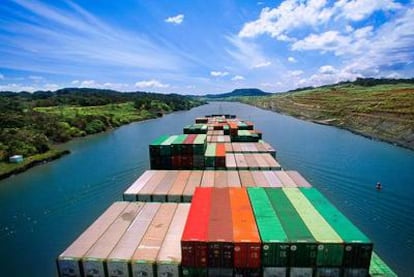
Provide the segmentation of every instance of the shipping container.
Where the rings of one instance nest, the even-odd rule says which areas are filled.
[[[59,276],[63,277],[70,276],[83,276],[83,269],[81,265],[81,260],[86,253],[119,216],[126,209],[130,202],[115,202],[68,247],[65,251],[58,256],[57,261]]]
[[[149,148],[150,156],[160,156],[161,154],[160,150],[161,150],[160,146],[165,140],[169,138],[169,136],[165,135],[163,135],[154,140],[150,143]]]
[[[136,249],[131,259],[131,270],[133,276],[146,276],[151,277],[155,276],[155,272],[156,260],[166,234],[176,210],[178,204],[174,203],[164,203],[159,208],[150,225],[144,235],[139,245]]]
[[[344,245],[342,239],[323,217],[314,207],[310,201],[304,196],[300,189],[296,188],[282,188],[283,191],[294,207],[316,240],[318,244],[316,261],[316,265],[321,268],[328,268],[330,267],[341,268],[344,254]],[[338,274],[334,276],[339,276],[339,269]]]
[[[169,170],[171,171],[167,171],[164,177],[156,187],[153,192],[151,197],[152,201],[157,202],[167,202],[167,197],[170,190],[173,184],[176,180],[179,173],[179,171],[175,170]]]
[[[208,224],[210,216],[211,206],[212,188],[197,188],[195,191],[188,216],[185,225],[181,241],[182,264],[183,270],[183,275],[188,276],[207,276],[208,258]]]
[[[316,265],[317,247],[317,243],[313,236],[294,207],[285,194],[282,189],[268,188],[264,188],[268,196],[273,208],[281,223],[283,228],[287,235],[290,245],[289,257],[290,275],[302,273],[305,276],[312,276],[313,273],[313,269]]]
[[[397,275],[392,269],[388,267],[384,261],[374,252],[372,252],[372,256],[370,265],[369,274],[372,277],[397,277]],[[351,275],[346,275],[344,276],[349,277],[347,276],[351,277]],[[363,276],[361,275],[352,275],[353,276]]]
[[[188,214],[190,208],[190,204],[179,203],[175,213],[163,242],[157,258],[157,277],[177,277],[181,276],[181,250],[180,241]]]
[[[159,203],[146,203],[141,210],[135,219],[128,228],[108,257],[106,262],[107,272],[108,276],[113,277],[129,277],[130,269],[129,265],[136,248],[138,247],[146,231],[153,219],[161,204]]]
[[[281,181],[275,173],[274,171],[263,171],[263,173],[265,177],[268,181],[270,187],[281,188],[283,186]]]
[[[246,188],[229,188],[232,217],[233,228],[234,256],[234,268],[236,276],[260,276],[261,264],[261,243],[259,234],[253,212],[247,192]]]
[[[208,169],[214,169],[215,167],[216,148],[216,143],[207,143],[207,146],[205,154],[205,168]]]
[[[248,167],[246,159],[245,160],[244,154],[240,153],[235,153],[234,155],[236,162],[237,169],[241,170],[245,170],[249,168]]]
[[[258,165],[258,169],[263,170],[269,170],[271,169],[269,164],[265,158],[259,153],[254,153],[256,154],[252,154]]]
[[[268,164],[270,169],[273,170],[281,170],[281,166],[280,165],[270,154],[266,153],[265,153],[260,156],[262,157],[266,160]]]
[[[214,187],[215,179],[215,171],[213,170],[205,170],[203,173],[203,175],[200,186],[203,187]]]
[[[203,174],[203,171],[197,170],[192,170],[190,176],[184,189],[182,197],[184,203],[185,202],[191,202],[195,189],[200,186]]]
[[[123,195],[123,199],[126,201],[138,201],[137,196],[139,192],[146,184],[149,180],[149,179],[155,175],[157,171],[153,170],[147,170],[125,191]]]
[[[140,202],[130,202],[124,211],[120,215],[102,235],[83,257],[82,260],[82,264],[84,272],[84,276],[91,277],[105,276],[105,263],[107,258],[114,248],[122,236],[128,228],[135,218],[145,203]]]
[[[235,155],[232,153],[226,153],[226,169],[229,170],[236,170],[237,168],[237,164],[235,159]]]
[[[212,190],[211,196],[210,213],[208,224],[208,276],[233,276],[233,253],[234,251],[233,238],[232,214],[231,210],[229,188],[216,188]]]
[[[197,136],[196,134],[189,134],[183,143],[182,154],[185,155],[193,155],[193,145],[195,140]]]
[[[245,153],[244,155],[247,165],[247,167],[251,170],[257,170],[261,169],[257,161],[254,156],[256,154],[250,153]]]
[[[244,171],[239,171],[239,175],[242,188],[243,187],[255,187],[256,185],[255,181],[252,175],[251,171],[242,170]]]
[[[312,187],[312,186],[299,172],[295,171],[285,171],[289,176],[296,184],[299,187]]]
[[[267,179],[264,174],[265,171],[250,171],[254,180],[256,187],[270,187],[269,181]]]
[[[227,175],[228,175],[227,171],[221,170],[214,170],[214,187],[217,188],[223,188],[228,187],[228,179]]]
[[[164,178],[166,175],[168,171],[166,170],[156,170],[155,173],[146,183],[139,191],[137,197],[138,201],[148,201],[148,202],[152,200],[152,195],[154,191],[156,188]]]
[[[344,242],[344,249],[343,266],[347,268],[351,268],[356,272],[365,272],[365,276],[368,272],[373,246],[372,242],[347,218],[316,189],[314,188],[301,188],[300,190],[307,199],[312,203],[315,208],[334,229],[337,232]],[[349,269],[347,271],[351,273],[352,269]],[[360,274],[356,276],[362,276]]]
[[[263,270],[263,276],[268,277],[266,276],[286,277],[289,264],[289,253],[290,247],[288,238],[278,217],[275,212],[264,188],[249,188],[247,189],[254,214],[262,243],[261,259]]]
[[[183,202],[183,200],[182,196],[186,185],[190,176],[191,172],[192,171],[186,170],[180,170],[178,174],[176,179],[172,185],[168,193],[167,200],[169,202],[179,202],[177,203]]]
[[[281,171],[274,171],[274,174],[278,177],[281,182],[283,187],[297,187],[297,185],[291,177],[284,171],[280,170]]]
[[[241,183],[240,178],[238,171],[232,170],[227,170],[227,186],[230,187],[241,187]]]

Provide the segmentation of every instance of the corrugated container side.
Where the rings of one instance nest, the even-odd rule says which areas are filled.
[[[167,276],[170,277],[179,277],[181,269],[181,250],[180,241],[184,228],[185,224],[190,208],[190,204],[183,204],[178,204],[176,211],[166,235],[163,242],[157,258],[157,277],[163,277]]]
[[[161,154],[160,149],[161,151],[160,146],[164,140],[165,142],[166,138],[167,140],[169,136],[165,135],[161,136],[152,141],[149,146],[149,151],[150,157],[153,156],[160,156]]]
[[[58,270],[60,276],[80,276],[84,273],[81,267],[81,259],[93,245],[102,235],[125,209],[128,206],[129,202],[115,202],[92,224],[57,258]]]
[[[115,277],[128,277],[130,270],[130,262],[131,258],[142,239],[146,231],[153,219],[161,204],[159,203],[146,203],[141,210],[119,241],[108,257],[106,265],[108,276]]]
[[[283,187],[297,187],[296,183],[292,180],[286,172],[281,170],[282,171],[274,171],[275,174],[279,179],[282,183]]]
[[[192,170],[194,171],[191,171],[191,174],[185,187],[183,193],[183,201],[186,202],[191,202],[195,189],[200,186],[203,174],[203,171],[196,170]]]
[[[151,201],[151,197],[153,192],[163,179],[167,173],[169,171],[165,170],[159,170],[155,172],[155,173],[146,183],[144,187],[140,190],[137,196],[138,201]]]
[[[228,175],[227,171],[221,170],[215,170],[214,173],[214,187],[219,188],[229,187],[228,182]]]
[[[197,136],[196,134],[189,134],[184,142],[183,149],[183,154],[186,155],[193,155],[193,145],[195,140]]]
[[[200,186],[203,187],[214,187],[215,173],[215,171],[211,170],[205,170],[203,173],[203,175]]]
[[[230,203],[230,197],[228,188],[213,188],[211,196],[211,205],[210,216],[208,224],[208,268],[209,276],[219,273],[223,275],[232,275],[233,271],[233,249],[234,251],[233,238],[232,213]],[[227,271],[223,269],[227,267]]]
[[[274,171],[263,171],[263,173],[265,177],[268,181],[270,187],[281,188],[282,186],[282,184],[280,180],[276,175]]]
[[[225,142],[225,147],[226,153],[230,153],[234,151],[233,150],[232,143],[228,142],[226,144]]]
[[[397,273],[396,275],[374,251],[372,254],[371,265],[369,271],[370,276],[373,277],[397,277]],[[345,276],[347,277],[351,277],[351,275],[349,275]],[[354,275],[352,275],[352,276],[356,276]]]
[[[125,191],[123,195],[123,199],[126,201],[138,201],[137,196],[140,190],[144,187],[151,177],[155,175],[156,171],[152,170],[147,170]]]
[[[240,178],[238,171],[234,170],[227,170],[227,183],[228,187],[241,187],[241,183]]]
[[[345,246],[343,261],[343,266],[351,268],[368,270],[370,262],[373,246],[372,242],[347,218],[326,198],[315,188],[300,188],[301,191],[305,197],[311,201],[315,208],[335,230],[341,237],[344,242]]]
[[[133,276],[155,276],[155,270],[156,260],[166,234],[176,210],[178,204],[174,203],[163,203],[160,207],[147,230],[138,247],[132,256],[131,263],[132,272]]]
[[[255,270],[248,272],[254,276],[260,273],[261,261],[261,242],[253,212],[247,192],[246,188],[229,188],[230,200],[232,216],[234,249],[234,266],[237,275],[237,270],[246,268]]]
[[[264,171],[251,171],[251,173],[253,177],[255,183],[257,187],[270,187],[269,181],[268,181],[263,172]]]
[[[182,196],[183,192],[191,173],[191,171],[185,170],[181,170],[183,171],[179,171],[177,178],[173,184],[171,188],[168,193],[167,200],[169,202],[182,202]]]
[[[208,238],[208,224],[210,216],[211,206],[212,188],[196,188],[191,206],[185,225],[181,241],[182,264],[184,272],[184,268],[207,268],[208,264],[208,248],[207,244]]]
[[[154,190],[152,194],[152,201],[159,202],[166,202],[168,193],[172,186],[175,181],[176,181],[179,171],[175,170],[167,171],[164,177],[157,186]]]
[[[258,165],[258,168],[261,170],[269,170],[271,169],[267,161],[262,155],[261,153],[257,153],[253,154],[253,156],[255,159]]]
[[[291,275],[292,273],[292,268],[302,268],[302,271],[312,274],[313,269],[316,265],[317,247],[317,243],[312,234],[307,227],[298,213],[285,194],[282,189],[264,188],[275,211],[288,237],[291,246],[290,249],[290,254],[289,263],[291,267]]]
[[[280,170],[281,168],[280,164],[269,154],[268,153],[264,153],[260,155],[262,155],[262,156],[267,162],[269,166],[269,168],[270,168],[274,170]]]
[[[256,185],[255,181],[252,175],[251,171],[239,171],[240,180],[242,188],[243,187],[255,187]]]
[[[245,153],[244,155],[247,165],[250,170],[255,170],[259,169],[259,166],[256,159],[254,158],[254,154],[249,153]]]
[[[234,154],[232,153],[226,153],[226,166],[227,170],[233,170],[237,169],[237,166]]]
[[[105,276],[105,263],[107,258],[122,236],[133,221],[145,203],[135,202],[131,202],[127,207],[120,215],[111,225],[107,230],[99,239],[89,250],[85,255],[82,260],[83,267],[85,276]]]
[[[314,207],[310,201],[306,198],[298,188],[282,188],[283,191],[294,207],[318,243],[318,247],[316,263],[318,267],[341,267],[344,253],[344,246],[343,241],[341,238],[329,224]]]
[[[244,170],[248,168],[247,162],[243,154],[241,153],[235,153],[234,155],[236,162],[237,168],[241,170]]]
[[[261,251],[262,266],[271,268],[276,267],[280,267],[284,269],[274,269],[272,271],[286,273],[286,269],[289,265],[289,250],[290,248],[287,236],[278,217],[277,216],[267,195],[263,188],[249,188],[247,189],[257,224],[262,242],[262,253]],[[267,269],[269,276],[272,269]]]
[[[312,186],[299,172],[295,171],[285,171],[289,176],[297,185],[299,187],[312,187]]]

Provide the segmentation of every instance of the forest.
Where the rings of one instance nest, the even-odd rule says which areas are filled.
[[[55,91],[38,91],[33,93],[25,92],[0,92],[0,161],[5,161],[12,155],[20,154],[26,157],[44,153],[50,150],[53,144],[65,142],[73,138],[101,132],[132,122],[158,117],[171,112],[181,110],[188,110],[205,102],[189,97],[176,94],[163,94],[140,92],[123,93],[118,91],[83,88],[66,88]]]

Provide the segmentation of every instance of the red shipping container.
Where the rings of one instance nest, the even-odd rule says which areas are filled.
[[[241,269],[245,268],[258,269],[261,267],[261,242],[255,219],[247,192],[246,188],[229,188],[232,216],[233,230],[234,252],[234,267]]]
[[[212,190],[211,205],[211,210],[208,229],[209,267],[220,268],[233,268],[233,237],[232,216],[230,204],[230,198],[228,188],[215,188]]]
[[[193,155],[193,145],[194,141],[197,136],[197,134],[189,134],[185,140],[184,141],[182,146],[183,148],[183,154],[186,155]]]
[[[208,267],[208,247],[207,243],[208,239],[208,224],[210,216],[212,188],[196,188],[192,200],[191,206],[184,229],[181,240],[182,262],[181,261],[183,267]]]

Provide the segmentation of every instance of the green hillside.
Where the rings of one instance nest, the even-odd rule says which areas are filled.
[[[237,100],[266,109],[283,113],[314,122],[336,126],[372,138],[382,140],[412,149],[414,149],[414,84],[407,83],[370,85],[346,82],[341,84],[300,90],[292,92],[260,97],[242,97]]]

